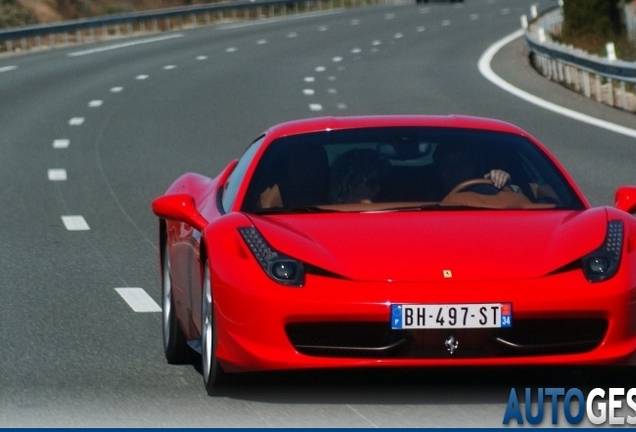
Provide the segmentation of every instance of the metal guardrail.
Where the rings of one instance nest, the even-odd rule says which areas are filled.
[[[563,18],[561,7],[556,7],[536,17],[525,29],[525,39],[533,54],[533,66],[545,76],[564,85],[569,88],[597,101],[631,112],[636,112],[636,62],[628,62],[614,59],[610,57],[604,58],[594,55],[568,45],[561,44],[553,40],[552,36],[560,36]]]
[[[271,17],[341,8],[363,6],[385,2],[385,0],[240,0],[226,2],[165,9],[145,12],[122,14],[68,21],[53,24],[28,26],[0,30],[0,53],[7,52],[26,51],[32,49],[52,48],[73,43],[90,42],[149,32],[157,32],[192,26],[205,25],[229,20],[270,18]]]

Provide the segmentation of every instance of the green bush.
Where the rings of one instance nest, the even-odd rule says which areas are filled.
[[[564,20],[563,35],[567,39],[593,35],[597,35],[601,37],[611,37],[622,33],[622,26],[619,5],[621,0],[564,0],[563,11]]]

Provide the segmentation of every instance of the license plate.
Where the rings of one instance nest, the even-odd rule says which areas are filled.
[[[512,305],[508,303],[486,303],[482,304],[397,304],[391,305],[391,329],[443,329],[466,328],[508,328],[512,326]]]

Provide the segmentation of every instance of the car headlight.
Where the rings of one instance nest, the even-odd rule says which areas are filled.
[[[610,278],[616,273],[619,268],[623,242],[623,225],[622,221],[609,221],[607,225],[607,231],[605,240],[603,244],[600,248],[584,257],[582,261],[583,270],[587,278],[591,282],[598,282],[606,280]]]
[[[255,227],[241,227],[237,229],[260,265],[269,277],[275,281],[284,285],[300,287],[304,285],[304,270],[303,263],[290,257],[284,255],[277,251],[269,244]]]

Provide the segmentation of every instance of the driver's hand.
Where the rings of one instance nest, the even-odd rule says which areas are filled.
[[[497,169],[493,169],[483,177],[491,180],[494,186],[500,189],[504,187],[509,182],[511,178],[509,174],[503,170]]]

